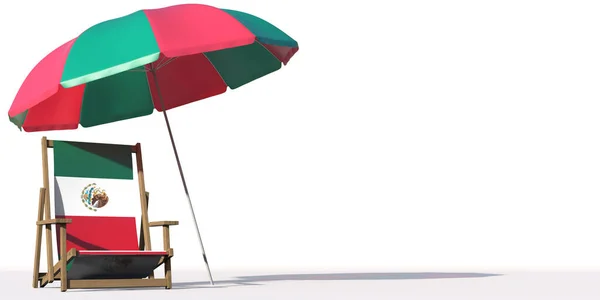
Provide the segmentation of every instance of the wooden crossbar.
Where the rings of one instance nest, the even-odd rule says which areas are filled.
[[[90,280],[69,280],[67,286],[68,288],[73,289],[83,289],[106,288],[115,288],[148,287],[167,287],[167,279],[162,278],[160,279],[112,279]]]

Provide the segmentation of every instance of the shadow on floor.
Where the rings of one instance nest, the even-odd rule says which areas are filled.
[[[501,274],[471,273],[451,273],[429,272],[421,272],[419,273],[341,273],[319,274],[279,274],[273,275],[245,276],[235,277],[238,279],[219,281],[214,282],[216,287],[222,284],[229,285],[259,285],[260,283],[278,281],[334,281],[357,280],[401,280],[434,279],[478,278],[482,277],[501,276]],[[173,288],[211,287],[209,281],[195,281],[191,282],[181,282],[173,283]]]
[[[503,274],[471,273],[453,273],[431,272],[420,272],[416,273],[332,273],[310,274],[279,274],[251,276],[239,276],[231,280],[216,280],[214,286],[211,286],[209,281],[173,282],[173,289],[184,289],[223,288],[235,286],[252,286],[261,285],[267,282],[282,281],[339,281],[356,280],[360,281],[369,280],[412,280],[435,279],[444,279],[477,278],[497,276],[501,276]],[[116,290],[114,289],[82,289],[78,290],[70,290],[67,292],[83,292]],[[124,291],[129,290],[164,290],[164,288],[119,288],[118,290]],[[57,285],[50,288],[59,288]]]

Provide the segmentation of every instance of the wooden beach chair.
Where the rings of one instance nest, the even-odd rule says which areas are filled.
[[[178,225],[177,221],[148,222],[148,193],[145,189],[141,147],[139,143],[134,146],[50,140],[42,137],[43,186],[39,192],[39,206],[36,224],[36,239],[33,278],[33,288],[43,287],[54,281],[60,281],[60,289],[63,293],[69,289],[150,287],[160,287],[171,288],[171,259],[174,253],[170,245],[169,226]],[[149,227],[162,227],[164,250],[152,251]],[[48,148],[53,148],[54,192],[51,201],[48,153]],[[40,272],[40,260],[43,232],[45,232],[47,263],[47,273]],[[54,264],[52,239],[53,224],[56,230],[58,261]],[[154,278],[154,270],[164,264],[164,278]],[[51,216],[51,202],[54,202],[55,216]],[[138,180],[134,180],[134,167],[136,171]],[[136,158],[134,165],[132,159],[133,153]]]

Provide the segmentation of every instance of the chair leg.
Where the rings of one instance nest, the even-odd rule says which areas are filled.
[[[36,231],[36,241],[34,259],[33,277],[33,281],[32,284],[33,288],[38,288],[39,274],[40,265],[41,247],[42,230],[42,226],[35,226],[37,227]]]
[[[36,225],[36,240],[35,244],[33,276],[33,280],[32,284],[33,288],[38,288],[40,279],[39,280],[40,273],[39,275],[41,251],[42,235],[43,229],[41,225]],[[37,217],[37,221],[41,221],[43,219],[44,207],[45,188],[40,188],[39,195],[38,213]]]
[[[171,266],[171,262],[170,258],[164,261],[164,270],[166,282],[166,289],[171,289],[172,287],[172,283]]]
[[[164,265],[164,270],[165,278],[167,283],[165,288],[167,289],[171,289],[172,287],[171,265],[171,261],[170,257],[165,260]],[[168,251],[170,250],[170,236],[169,227],[167,226],[163,226],[163,238],[164,248],[167,252]]]
[[[60,224],[60,269],[61,267],[60,274],[60,278],[61,292],[66,292],[68,287],[67,274],[67,255],[66,246],[67,248],[66,241],[66,224]]]

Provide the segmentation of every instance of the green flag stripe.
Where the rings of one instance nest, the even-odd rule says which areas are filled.
[[[54,141],[54,176],[89,178],[128,179],[133,179],[133,167],[131,147],[123,145],[102,144],[78,142],[60,141]]]

